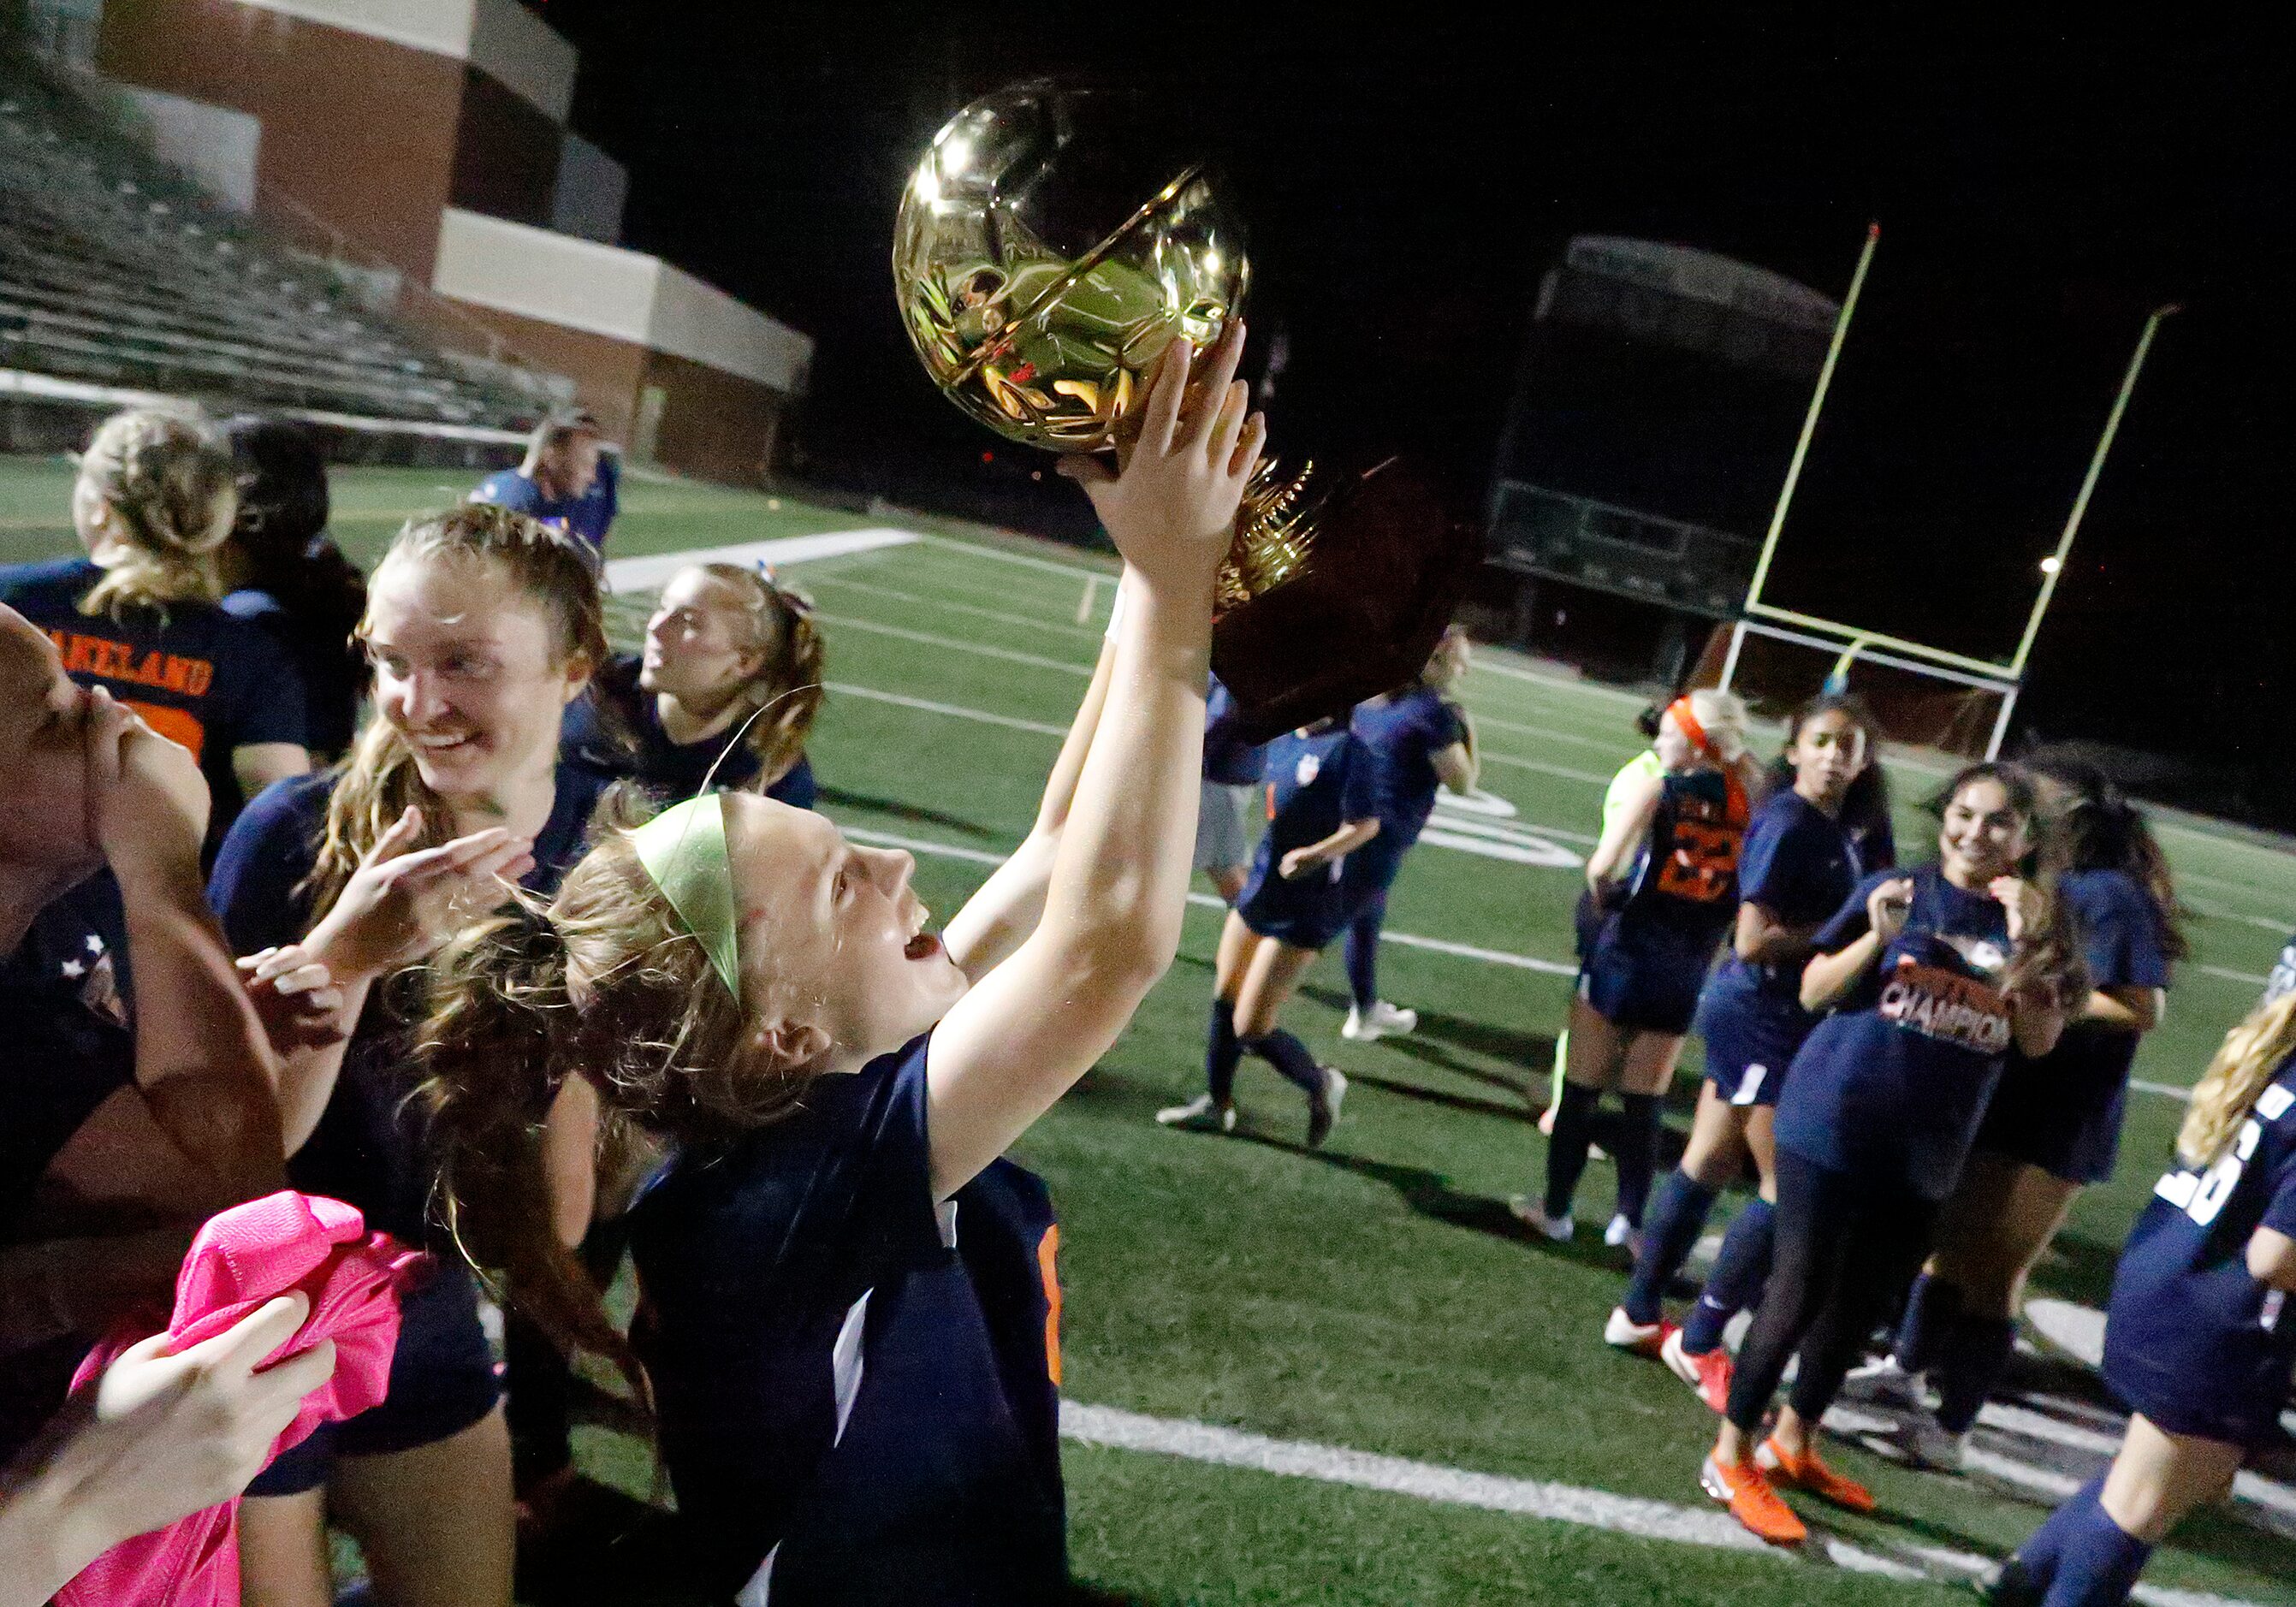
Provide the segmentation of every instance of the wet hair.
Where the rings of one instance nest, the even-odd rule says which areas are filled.
[[[96,429],[79,461],[79,476],[102,497],[126,542],[104,562],[105,572],[78,605],[84,615],[115,617],[133,608],[160,609],[178,602],[216,603],[222,596],[214,555],[232,532],[235,501],[234,464],[228,444],[207,416],[193,409],[135,408],[113,414]]]
[[[780,585],[763,569],[710,562],[695,567],[739,594],[750,627],[743,651],[763,653],[761,664],[735,693],[739,712],[734,725],[759,762],[759,789],[779,780],[800,758],[824,696],[824,644],[808,596]],[[635,750],[637,736],[603,699],[597,707],[616,740]]]
[[[594,668],[607,656],[603,601],[587,547],[579,539],[520,513],[493,504],[466,504],[451,510],[409,520],[378,565],[462,559],[498,566],[512,580],[521,596],[538,606],[550,624],[554,664],[580,660]],[[442,799],[422,780],[412,746],[403,734],[378,712],[370,718],[336,773],[315,867],[299,888],[316,920],[331,907],[363,857],[411,805],[422,810],[422,832],[418,847],[440,846],[451,839],[451,823]],[[356,634],[364,640],[372,622],[363,616]]]
[[[1763,796],[1793,789],[1797,777],[1791,754],[1805,725],[1829,713],[1841,713],[1864,733],[1866,742],[1867,763],[1848,787],[1838,817],[1841,826],[1859,844],[1864,868],[1868,872],[1889,868],[1894,863],[1894,832],[1889,783],[1881,762],[1882,734],[1877,719],[1863,699],[1849,693],[1822,693],[1802,702],[1788,717],[1779,756],[1766,768]]]
[[[2128,801],[2115,784],[2093,765],[2071,759],[2042,758],[2031,762],[2030,767],[2062,791],[2057,815],[2067,845],[2069,870],[2118,870],[2139,883],[2152,901],[2158,919],[2163,951],[2173,962],[2189,957],[2190,945],[2183,929],[2185,913],[2177,899],[2171,866],[2143,813]]]
[[[2229,1030],[2198,1084],[2194,1087],[2175,1145],[2180,1161],[2195,1168],[2209,1166],[2220,1157],[2283,1063],[2296,1051],[2296,991],[2259,1006]]]
[[[2020,765],[2001,761],[1984,761],[1967,765],[1929,800],[1928,809],[1941,819],[1954,799],[1970,786],[1989,779],[2003,787],[2010,808],[2026,827],[2027,847],[2013,871],[2041,896],[2041,914],[2015,943],[2004,984],[2008,991],[2037,995],[2069,1009],[2087,995],[2090,984],[2075,924],[2062,897],[2059,878],[2066,864],[2062,832],[2044,808],[2034,775]]]

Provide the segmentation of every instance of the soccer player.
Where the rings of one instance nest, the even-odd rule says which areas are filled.
[[[1250,814],[1264,775],[1263,746],[1244,743],[1236,736],[1237,711],[1233,694],[1215,674],[1209,680],[1203,767],[1193,865],[1209,879],[1224,902],[1233,906],[1249,878],[1251,849],[1249,832]]]
[[[2177,1143],[2177,1165],[2161,1178],[2123,1249],[2110,1301],[2102,1373],[2107,1385],[2134,1413],[2111,1469],[2068,1500],[1997,1571],[1988,1594],[2005,1607],[2109,1607],[2128,1598],[2151,1552],[2190,1511],[2224,1497],[2247,1453],[2282,1441],[2278,1421],[2296,1355],[2296,996],[2284,995],[2232,1029],[2195,1089]]]
[[[1230,326],[1194,418],[1182,414],[1191,354],[1176,342],[1145,398],[1139,438],[1119,477],[1076,463],[1127,564],[1128,606],[1108,666],[1064,748],[1045,816],[1061,820],[1044,877],[996,875],[937,939],[912,889],[910,855],[849,844],[824,817],[745,793],[711,793],[602,840],[569,875],[545,917],[509,916],[465,932],[440,960],[422,1039],[460,1241],[509,1273],[509,1290],[572,1341],[616,1358],[649,1384],[688,1556],[712,1600],[1042,1602],[1063,1589],[1054,1231],[1042,1185],[1000,1157],[1112,1044],[1177,948],[1189,878],[1216,573],[1265,431],[1234,375],[1242,327]],[[531,1112],[580,1082],[664,1160],[633,1208],[634,1250],[650,1307],[635,1357],[552,1227]],[[1014,906],[1041,909],[1008,955],[995,963]]]
[[[808,601],[759,569],[713,562],[684,568],[670,578],[648,624],[643,653],[612,657],[567,712],[561,748],[565,759],[608,777],[632,777],[664,804],[695,795],[705,785],[759,791],[798,808],[813,808],[816,790],[804,744],[822,700],[823,641]]]
[[[1727,1357],[1719,1342],[1728,1319],[1758,1295],[1769,1255],[1767,1230],[1775,1197],[1773,1118],[1784,1072],[1815,1021],[1798,1002],[1800,970],[1811,954],[1810,938],[1871,870],[1863,824],[1887,811],[1886,783],[1876,761],[1877,735],[1870,712],[1847,696],[1822,695],[1794,711],[1767,798],[1751,818],[1739,865],[1739,903],[1730,948],[1702,996],[1695,1024],[1705,1045],[1705,1075],[1690,1137],[1679,1166],[1659,1187],[1625,1299],[1605,1324],[1605,1342],[1647,1355],[1660,1354],[1718,1409],[1726,1390]],[[1663,1319],[1662,1294],[1695,1243],[1721,1188],[1740,1174],[1750,1153],[1759,1170],[1760,1191],[1732,1226],[1739,1246],[1721,1260],[1693,1319],[1698,1332],[1685,1337]]]
[[[299,943],[341,987],[350,1041],[287,1055],[280,1086],[295,1185],[358,1206],[373,1226],[410,1242],[446,1243],[429,1217],[437,1169],[428,1136],[408,1107],[409,979],[398,979],[457,928],[504,902],[508,877],[546,893],[578,855],[603,781],[557,760],[561,717],[607,652],[591,555],[574,538],[502,508],[472,504],[409,522],[374,572],[360,635],[374,675],[374,715],[341,767],[271,788],[243,814],[219,853],[209,893],[240,952]],[[442,1259],[439,1274],[407,1296],[386,1399],[366,1414],[319,1430],[264,1472],[242,1512],[242,1555],[250,1601],[266,1607],[314,1607],[329,1600],[324,1513],[340,1510],[361,1539],[381,1602],[509,1603],[512,1543],[511,1450],[492,1355],[480,1327],[474,1283],[457,1260]],[[594,1101],[580,1082],[533,1112],[549,1136],[557,1230],[573,1244],[590,1225]]]
[[[1853,1376],[1844,1394],[1906,1407],[1904,1446],[1915,1461],[1953,1470],[1962,1465],[1966,1436],[2011,1357],[2024,1283],[2083,1186],[2108,1180],[2114,1166],[2130,1070],[2142,1037],[2160,1021],[2172,963],[2185,955],[2170,866],[2141,814],[2093,767],[2063,763],[2037,772],[2068,840],[2070,866],[2058,883],[2076,919],[2092,988],[2050,1054],[2030,1062],[2013,1055],[1988,1110],[1971,1158],[1939,1220],[1936,1252],[1915,1286],[1891,1356]],[[1934,1415],[1923,1407],[1915,1383],[1923,1373],[1939,1396]]]
[[[1692,1021],[1708,966],[1736,907],[1738,857],[1749,818],[1748,785],[1758,779],[1743,747],[1744,706],[1731,693],[1703,689],[1679,697],[1665,709],[1653,745],[1660,774],[1635,783],[1586,865],[1587,882],[1603,918],[1582,963],[1570,1019],[1569,1062],[1548,1152],[1544,1200],[1516,1195],[1509,1203],[1517,1217],[1553,1241],[1566,1242],[1572,1236],[1571,1200],[1588,1158],[1596,1110],[1605,1088],[1620,1086],[1624,1112],[1614,1152],[1619,1169],[1617,1204],[1604,1237],[1614,1247],[1639,1230],[1653,1169],[1660,1103]]]
[[[1773,1486],[1781,1482],[1854,1512],[1872,1510],[1871,1493],[1819,1459],[1815,1433],[1861,1342],[1926,1256],[1939,1206],[1955,1185],[2012,1045],[2036,1058],[2054,1048],[2070,1004],[2086,990],[2075,931],[2054,883],[2054,849],[2032,778],[2014,766],[1988,763],[1964,767],[1946,788],[1937,862],[1866,876],[1841,911],[1814,935],[1800,991],[1804,1008],[1827,1013],[1793,1057],[1775,1118],[1776,1244],[1773,1271],[1735,1365],[1718,1437],[1702,1470],[1702,1485],[1755,1535],[1775,1543],[1799,1543],[1807,1529]],[[1757,1435],[1790,1359],[1798,1365],[1791,1399],[1757,1452]]]
[[[606,451],[598,421],[588,410],[576,409],[553,412],[535,428],[521,466],[490,474],[470,496],[471,502],[498,505],[521,512],[578,538],[598,562],[618,508],[619,470],[613,455]]]
[[[1468,667],[1470,648],[1463,628],[1448,627],[1421,676],[1411,685],[1358,705],[1351,723],[1371,761],[1380,830],[1371,841],[1348,857],[1341,879],[1356,914],[1347,928],[1345,955],[1352,1000],[1341,1037],[1352,1040],[1374,1040],[1390,1032],[1408,1033],[1416,1027],[1416,1013],[1380,1001],[1376,983],[1377,948],[1390,890],[1407,850],[1414,844],[1431,816],[1439,785],[1462,796],[1472,791],[1480,773],[1473,731],[1464,709],[1447,697]]]
[[[202,414],[136,408],[111,416],[96,430],[80,461],[72,499],[73,524],[88,556],[0,568],[0,598],[48,633],[62,652],[66,671],[82,685],[102,685],[160,734],[187,749],[200,763],[212,800],[207,850],[211,853],[242,803],[273,782],[309,770],[304,686],[295,663],[261,627],[225,612],[220,561],[235,511],[234,467],[229,447]]]
[[[1348,1082],[1336,1069],[1319,1065],[1300,1038],[1277,1024],[1279,1013],[1316,958],[1345,928],[1350,908],[1343,879],[1345,859],[1380,833],[1372,760],[1345,717],[1333,717],[1278,737],[1264,750],[1267,828],[1259,843],[1249,880],[1223,928],[1216,960],[1215,988],[1206,1048],[1206,1093],[1157,1112],[1156,1120],[1167,1126],[1210,1126],[1232,1133],[1237,1122],[1233,1081],[1243,1053],[1258,1054],[1303,1091],[1308,1102],[1308,1144],[1320,1146],[1336,1119]]]

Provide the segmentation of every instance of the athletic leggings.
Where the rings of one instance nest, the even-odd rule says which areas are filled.
[[[1823,1417],[1870,1332],[1885,1318],[1929,1251],[1939,1207],[1880,1168],[1858,1174],[1833,1171],[1782,1149],[1776,1154],[1775,1250],[1770,1278],[1735,1364],[1726,1414],[1730,1422],[1747,1433],[1757,1431],[1792,1357],[1800,1359],[1790,1401],[1800,1417],[1814,1427]]]

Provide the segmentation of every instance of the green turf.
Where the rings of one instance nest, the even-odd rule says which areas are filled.
[[[1527,1242],[1503,1206],[1543,1165],[1527,1090],[1541,1090],[1568,996],[1567,979],[1390,945],[1382,956],[1382,993],[1422,1012],[1416,1036],[1365,1045],[1338,1040],[1345,995],[1336,955],[1320,963],[1286,1020],[1355,1083],[1329,1147],[1307,1152],[1297,1094],[1254,1062],[1242,1074],[1250,1136],[1227,1140],[1157,1128],[1152,1111],[1196,1089],[1218,912],[1192,909],[1179,960],[1105,1062],[1022,1141],[1019,1156],[1047,1177],[1063,1219],[1067,1390],[1077,1400],[1691,1505],[1711,1416],[1668,1374],[1599,1344],[1625,1260],[1588,1240],[1567,1250]],[[1914,1600],[1934,1588],[1129,1452],[1070,1447],[1068,1458],[1077,1571],[1111,1596],[1160,1602],[1721,1602],[1767,1587],[1793,1601]],[[943,539],[793,567],[824,614],[832,682],[1062,726],[1083,688],[1108,602],[1106,560],[1010,541],[989,545],[1072,568],[1013,563]],[[996,854],[1024,832],[1058,738],[832,693],[810,745],[829,812],[847,824]],[[2193,906],[2195,953],[2136,1066],[2140,1078],[2189,1086],[2226,1026],[2245,1010],[2296,912],[2296,858],[2224,831],[2163,833]],[[1522,824],[1582,836],[1595,826],[1603,778],[1634,752],[1636,697],[1508,669],[1496,656],[1470,674],[1464,695],[1482,725],[1486,788],[1513,804]],[[1507,864],[1427,844],[1408,861],[1391,903],[1390,930],[1565,962],[1576,872]],[[1837,1531],[1880,1541],[2004,1552],[2032,1528],[2043,1509],[1971,1482],[1907,1472],[1848,1447],[1840,1461],[1877,1488],[1883,1515]],[[882,522],[730,492],[630,479],[612,550],[627,554]],[[2084,1197],[2037,1288],[2099,1304],[2120,1240],[2166,1156],[2182,1104],[2136,1093],[2119,1176]],[[2194,1521],[2147,1573],[2156,1582],[2258,1601],[2294,1602],[2289,1547],[2227,1516]],[[338,477],[338,529],[352,551],[370,556],[405,512],[447,498],[459,476],[372,470]],[[69,483],[62,463],[0,463],[0,559],[59,551]],[[586,1430],[584,1464],[640,1498],[652,1489],[643,1448],[626,1435]],[[922,857],[919,890],[945,915],[986,873],[975,862]],[[1936,829],[1915,807],[1936,775],[1898,767],[1900,844],[1920,857]],[[1611,1176],[1597,1166],[1581,1190],[1581,1221],[1607,1214]],[[635,628],[647,600],[617,599],[619,628]]]

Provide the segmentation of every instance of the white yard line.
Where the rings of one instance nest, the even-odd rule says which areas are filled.
[[[760,563],[786,564],[917,543],[922,538],[914,532],[889,529],[867,529],[760,540],[709,548],[611,560],[606,567],[607,586],[616,593],[659,588],[681,569],[699,563],[725,562],[748,567]]]
[[[1033,721],[844,683],[824,683],[824,691],[837,695],[890,704],[953,718],[957,718],[1055,737],[1064,737],[1068,727],[1046,722]]]
[[[1607,788],[1613,778],[1612,775],[1597,773],[1485,750],[1480,755],[1481,762],[1512,767]]]
[[[844,588],[907,603],[926,606],[1035,630],[1098,641],[1104,633],[1099,628],[1057,623],[1037,618],[955,602],[945,597],[928,598],[898,589],[854,578],[847,574],[821,576],[814,584]]]
[[[935,534],[927,534],[921,538],[926,545],[1044,571],[1080,577],[1092,576],[1104,581],[1113,580],[1119,571],[1116,569],[1061,562],[972,543]]]
[[[855,617],[818,612],[816,618],[827,624],[890,636],[948,651],[962,652],[1070,675],[1087,679],[1094,674],[1094,666],[1046,657],[887,625]]]

